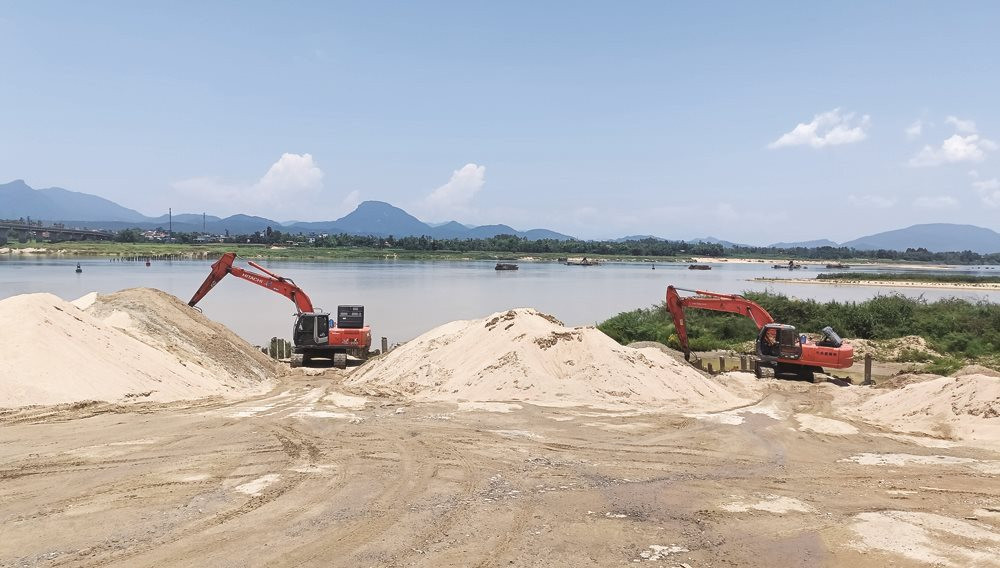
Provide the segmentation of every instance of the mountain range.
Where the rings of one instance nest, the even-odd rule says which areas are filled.
[[[336,220],[312,222],[281,222],[261,217],[240,214],[222,218],[216,216],[196,214],[178,214],[173,216],[173,229],[178,232],[196,232],[204,230],[214,234],[247,234],[264,230],[268,227],[291,233],[341,233],[382,236],[426,236],[441,239],[487,238],[507,233],[532,240],[543,239],[567,240],[573,237],[546,229],[517,230],[507,225],[470,226],[454,221],[430,224],[419,220],[402,209],[381,201],[364,201],[352,212]],[[0,219],[15,219],[29,216],[49,222],[62,222],[69,226],[117,230],[136,227],[144,229],[167,227],[169,216],[150,217],[101,197],[59,188],[33,189],[21,179],[5,184],[0,184]],[[983,254],[1000,252],[1000,234],[990,229],[971,225],[934,223],[919,225],[878,233],[839,243],[829,239],[774,243],[768,246],[775,248],[847,247],[862,250],[924,248],[932,252],[971,251]],[[686,241],[693,243],[716,243],[728,248],[750,246],[712,237],[703,237]],[[621,242],[651,238],[665,240],[652,235],[633,235],[615,240]]]
[[[982,254],[1000,253],[1000,234],[990,229],[971,225],[943,223],[913,225],[905,228],[882,232],[839,243],[826,239],[798,242],[776,243],[769,246],[776,248],[794,248],[798,247],[813,248],[825,246],[851,248],[864,251],[875,250],[904,250],[908,248],[924,248],[931,252],[951,252],[968,250]]]
[[[574,237],[545,229],[517,230],[507,225],[468,226],[455,221],[432,225],[421,221],[398,207],[379,201],[364,201],[352,212],[336,220],[328,221],[283,223],[270,219],[239,214],[223,218],[211,215],[191,214],[173,214],[173,230],[177,232],[199,232],[203,230],[215,234],[246,234],[263,231],[268,227],[290,233],[342,233],[381,236],[426,236],[440,239],[453,238],[463,239],[488,238],[506,233],[531,240],[546,239],[568,240]],[[0,219],[16,219],[25,217],[63,223],[69,226],[118,230],[129,228],[153,229],[167,226],[170,222],[168,215],[149,217],[100,197],[59,188],[33,189],[22,180],[16,180],[6,184],[0,184]]]

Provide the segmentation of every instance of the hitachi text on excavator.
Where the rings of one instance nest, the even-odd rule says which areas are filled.
[[[192,308],[218,283],[229,274],[271,290],[288,298],[295,304],[297,311],[292,335],[293,343],[293,354],[290,365],[295,367],[305,364],[312,358],[332,358],[335,367],[342,368],[346,367],[348,355],[363,359],[367,358],[371,343],[371,329],[364,324],[364,307],[355,305],[338,306],[336,321],[331,320],[329,313],[315,309],[308,295],[290,279],[278,275],[251,261],[247,263],[260,273],[233,266],[236,255],[229,251],[211,266],[210,274],[188,303]]]
[[[756,345],[755,375],[760,379],[763,367],[773,368],[775,376],[791,376],[813,381],[814,373],[823,371],[823,367],[843,369],[853,365],[853,347],[843,341],[829,325],[822,330],[822,340],[815,342],[800,334],[791,325],[776,323],[769,313],[757,304],[741,296],[696,290],[689,290],[668,286],[666,296],[666,307],[672,316],[679,342],[686,359],[691,359],[684,312],[685,307],[739,314],[751,318],[759,329]],[[694,296],[680,297],[679,291],[694,292]]]

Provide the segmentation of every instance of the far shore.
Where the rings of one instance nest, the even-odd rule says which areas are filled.
[[[368,260],[473,261],[557,262],[568,258],[586,258],[611,263],[657,263],[734,265],[739,264],[769,268],[774,265],[787,265],[788,258],[716,257],[703,257],[568,253],[562,252],[463,251],[445,250],[410,250],[395,248],[339,247],[319,247],[231,243],[190,244],[174,243],[62,242],[61,243],[10,243],[0,246],[0,257],[7,258],[19,256],[52,257],[90,257],[114,259],[143,257],[199,260],[216,258],[225,252],[234,251],[241,257],[257,259],[307,261]],[[878,267],[892,269],[917,269],[931,271],[947,271],[958,266],[937,263],[903,262],[877,262],[867,259],[795,259],[795,264],[803,266],[804,274],[813,274],[823,270],[846,270],[842,269],[826,269],[825,264],[845,263],[855,267]]]
[[[916,268],[932,270],[948,270],[955,265],[888,262],[876,262],[869,260],[848,260],[850,267],[865,267],[876,266],[890,268],[912,269]],[[754,264],[787,265],[788,259],[737,258],[698,257],[693,259],[696,263],[703,264],[715,263],[720,264]],[[809,269],[818,268],[825,270],[850,270],[848,269],[826,269],[826,264],[833,264],[845,261],[841,260],[801,260],[795,259],[795,264],[809,267]]]
[[[871,286],[895,288],[915,288],[938,289],[967,290],[985,290],[989,291],[1000,290],[1000,283],[953,283],[931,282],[903,281],[846,280],[835,280],[804,278],[770,278],[762,277],[753,279],[749,281],[796,284],[817,284],[839,286]]]

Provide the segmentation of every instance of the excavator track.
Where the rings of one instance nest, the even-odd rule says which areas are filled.
[[[346,353],[335,353],[333,357],[334,368],[342,369],[346,368],[347,364],[347,357]]]

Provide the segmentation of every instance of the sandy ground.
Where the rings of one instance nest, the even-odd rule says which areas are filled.
[[[808,284],[815,284],[852,287],[853,286],[870,286],[894,288],[914,288],[960,290],[1000,290],[1000,283],[945,283],[933,282],[899,281],[851,280],[827,280],[799,278],[756,278],[751,281],[761,281],[773,283]]]
[[[408,403],[389,397],[372,398],[345,391],[342,374],[331,370],[316,376],[288,375],[272,393],[243,400],[29,408],[0,414],[0,566],[627,566],[974,566],[1000,566],[1000,449],[978,449],[917,435],[904,436],[834,415],[830,402],[851,387],[762,380],[759,402],[741,409],[687,416],[570,408],[543,408],[524,403]]]

